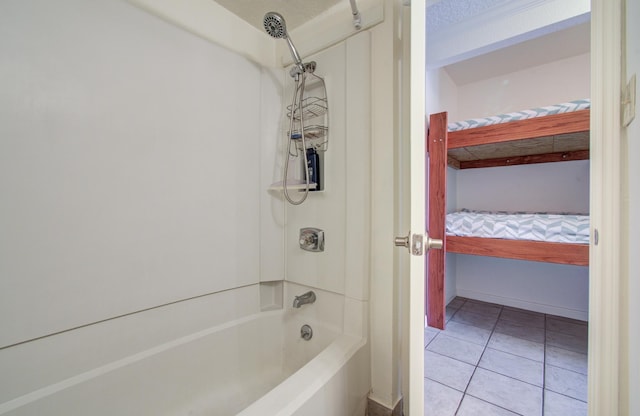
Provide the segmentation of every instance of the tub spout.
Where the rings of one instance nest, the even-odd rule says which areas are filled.
[[[295,296],[293,303],[293,307],[296,308],[300,308],[302,305],[314,303],[316,299],[316,294],[312,291],[310,291],[298,296]]]

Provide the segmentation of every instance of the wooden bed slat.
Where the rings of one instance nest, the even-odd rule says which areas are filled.
[[[474,237],[446,236],[446,248],[447,252],[514,259],[584,266],[589,266],[589,246],[585,244],[563,243],[556,243],[536,241],[498,239]]]
[[[429,128],[427,136],[428,164],[428,207],[427,224],[430,237],[444,240],[445,235],[446,199],[447,142],[447,112],[431,115]],[[436,249],[427,251],[427,325],[444,330],[445,304],[444,284],[445,268],[445,248],[440,250]]]
[[[574,151],[550,153],[537,155],[533,155],[510,157],[468,161],[462,161],[454,163],[450,160],[448,164],[461,169],[479,168],[531,164],[557,162],[581,160],[589,160],[589,150],[581,150],[579,151]]]
[[[577,111],[551,115],[474,128],[456,131],[448,133],[448,149],[458,148],[493,143],[498,143],[549,136],[590,130],[590,109]]]

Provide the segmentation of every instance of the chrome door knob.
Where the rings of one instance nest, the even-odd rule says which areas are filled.
[[[396,237],[394,240],[394,242],[395,246],[409,248],[409,242],[410,238],[408,234],[407,236],[403,237]]]
[[[444,245],[443,240],[441,239],[435,239],[428,236],[428,234],[425,234],[426,239],[426,243],[425,245],[427,250],[432,249],[442,249]]]
[[[428,233],[422,234],[413,234],[409,233],[406,237],[395,237],[394,242],[395,246],[400,247],[404,247],[408,249],[410,253],[417,256],[421,256],[423,252],[432,249],[443,249],[444,244],[442,239],[435,239],[429,237]]]

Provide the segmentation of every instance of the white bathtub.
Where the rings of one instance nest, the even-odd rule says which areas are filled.
[[[233,415],[252,416],[319,415],[346,416],[363,415],[368,385],[366,378],[368,362],[364,339],[344,334],[320,322],[305,322],[303,316],[290,309],[259,313],[180,338],[48,386],[0,405],[0,415],[137,415],[208,415],[222,416]],[[306,341],[300,338],[300,326],[305,323],[310,324],[314,332],[312,340]]]

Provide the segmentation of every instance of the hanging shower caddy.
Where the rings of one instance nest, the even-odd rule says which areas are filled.
[[[307,149],[312,148],[319,152],[326,152],[328,148],[328,104],[326,90],[326,86],[323,79],[318,76],[311,74],[316,82],[305,88],[316,94],[305,97],[294,110],[290,104],[287,108],[287,117],[293,117],[295,125],[293,131],[287,133],[295,147],[295,153],[291,153],[292,156],[298,156],[298,153]],[[302,147],[301,125],[304,125],[305,145],[306,149]]]
[[[315,62],[307,64],[305,73],[301,74],[303,78],[298,88],[302,89],[299,95],[300,99],[287,107],[287,116],[291,122],[292,130],[287,132],[289,147],[289,157],[300,158],[301,174],[305,192],[324,190],[324,154],[328,148],[328,101],[324,79],[315,74]],[[307,184],[306,175],[308,175],[309,183]]]
[[[304,64],[305,70],[297,73],[298,77],[294,87],[294,102],[286,108],[286,123],[289,128],[285,134],[288,160],[284,162],[300,166],[300,172],[297,179],[288,178],[286,182],[286,188],[290,190],[307,191],[319,191],[324,189],[324,153],[328,150],[329,138],[329,116],[326,84],[323,78],[315,74],[315,61]],[[273,184],[270,189],[275,190],[284,190],[284,181]],[[305,174],[305,164],[310,179],[308,187]]]
[[[305,201],[311,191],[323,189],[324,153],[328,147],[328,110],[325,80],[315,74],[316,62],[312,61],[304,63],[288,35],[284,18],[278,12],[267,12],[262,20],[266,32],[272,37],[285,39],[290,50],[294,63],[289,73],[295,82],[292,104],[288,107],[289,129],[286,135],[287,143],[283,150],[285,154],[281,186],[272,186],[271,189],[282,190],[286,200],[293,205],[300,205]],[[301,167],[303,179],[290,181],[288,175],[291,158],[297,159],[300,155],[303,162]],[[304,190],[304,194],[301,199],[292,198],[289,194],[288,189]]]

